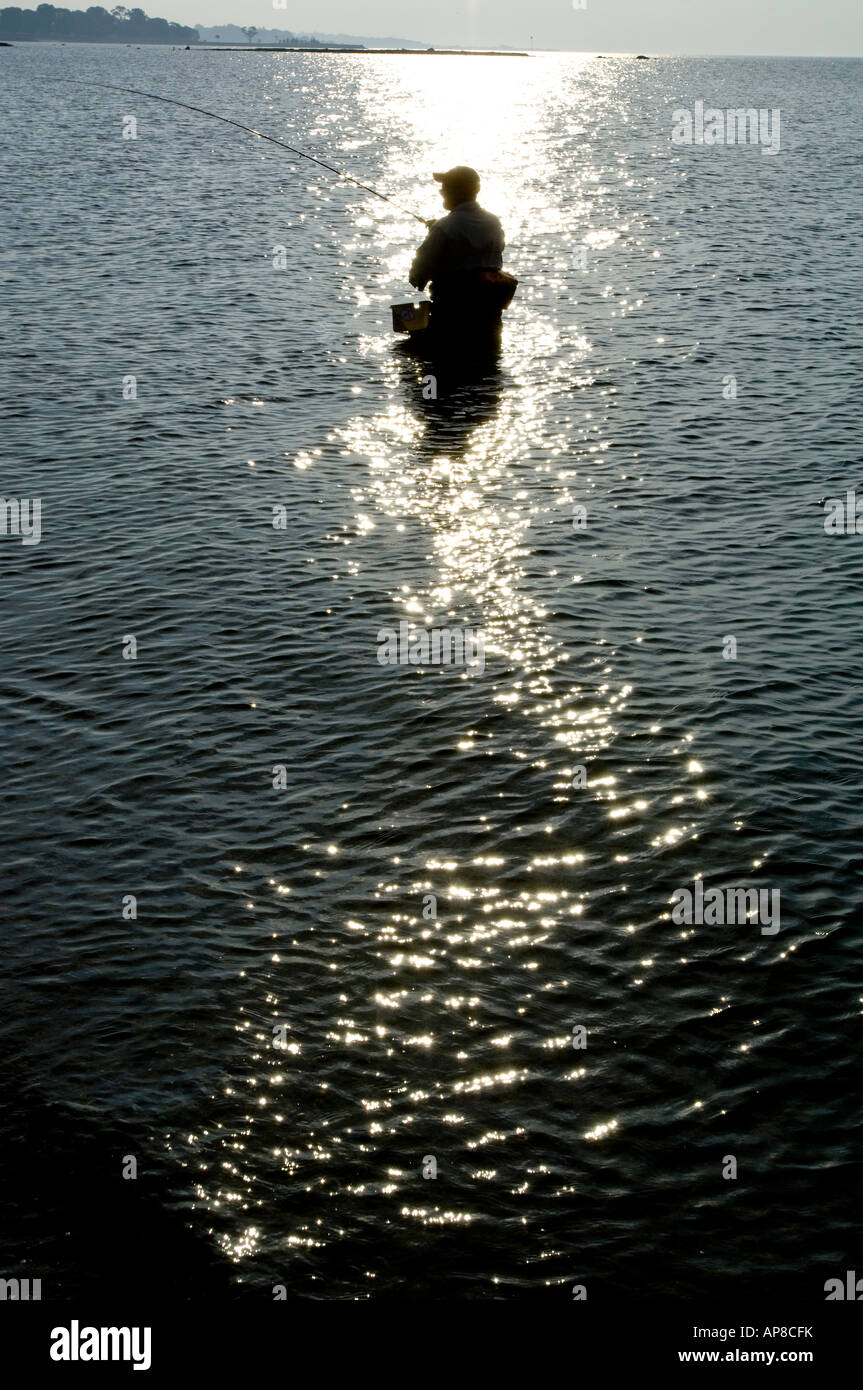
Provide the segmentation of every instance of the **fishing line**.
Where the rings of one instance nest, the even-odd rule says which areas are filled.
[[[344,171],[298,149],[277,138],[232,119],[213,112],[178,100],[136,89],[98,82],[67,78],[59,78],[58,80],[142,96],[146,98],[177,106],[212,118],[239,128],[245,132],[279,146],[302,158],[314,163],[343,179],[387,202],[404,214],[428,226],[428,220],[415,213],[402,207],[389,197],[371,186],[366,185]]]

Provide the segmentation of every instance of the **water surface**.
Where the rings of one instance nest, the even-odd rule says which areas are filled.
[[[120,1267],[180,1292],[335,1299],[568,1297],[575,1282],[599,1299],[783,1289],[820,1301],[825,1279],[859,1266],[856,1050],[860,1012],[861,537],[825,537],[821,499],[860,485],[860,63],[838,60],[340,57],[22,44],[3,52],[7,207],[3,496],[42,497],[41,544],[3,537],[4,886],[5,1266],[41,1275],[54,1296],[110,1289]],[[466,161],[483,171],[483,203],[501,216],[520,289],[507,319],[499,370],[424,399],[424,366],[402,353],[389,328],[421,227],[374,197],[243,133],[157,102],[59,81],[69,76],[141,87],[219,111],[337,163],[427,217],[439,207],[430,171]],[[782,109],[782,151],[672,146],[672,110],[697,102]],[[781,889],[781,929],[674,925],[668,899],[692,880]],[[379,665],[376,634],[403,621],[484,631],[485,672]],[[139,1160],[134,1197],[119,1176],[124,1154]],[[721,1179],[724,1156],[737,1156],[738,1181]]]

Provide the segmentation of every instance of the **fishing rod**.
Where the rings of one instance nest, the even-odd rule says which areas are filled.
[[[299,157],[314,163],[343,179],[387,202],[404,214],[413,218],[428,227],[428,220],[413,212],[402,207],[391,198],[334,166],[313,156],[309,155],[279,139],[232,119],[188,103],[138,89],[134,89],[106,83],[67,78],[56,79],[58,80],[142,96],[146,98],[177,106],[212,118],[236,127],[258,138],[268,141],[288,150]]]

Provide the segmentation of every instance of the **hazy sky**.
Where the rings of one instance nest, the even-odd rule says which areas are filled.
[[[586,0],[586,9],[574,9],[572,0],[399,0],[288,0],[287,9],[274,9],[272,0],[143,0],[147,13],[191,24],[233,23],[269,28],[411,38],[439,46],[504,44],[540,48],[657,53],[794,54],[863,55],[863,0]]]

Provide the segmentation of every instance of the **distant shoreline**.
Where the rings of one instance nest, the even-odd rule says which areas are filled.
[[[202,41],[190,48],[222,52],[266,52],[289,53],[312,53],[375,56],[385,55],[410,56],[484,56],[507,57],[530,57],[530,53],[511,50],[491,50],[375,48],[352,48],[344,46],[331,47],[315,46],[306,47],[291,45],[231,45],[217,44],[211,41]]]
[[[206,41],[185,45],[176,42],[104,40],[94,39],[60,39],[47,37],[0,41],[0,46],[16,46],[35,43],[50,43],[62,46],[81,43],[123,47],[148,48],[160,46],[193,51],[254,53],[303,53],[354,56],[358,55],[371,56],[389,55],[404,56],[446,56],[531,57],[531,53],[512,50],[492,50],[371,48],[277,45],[231,45]]]

